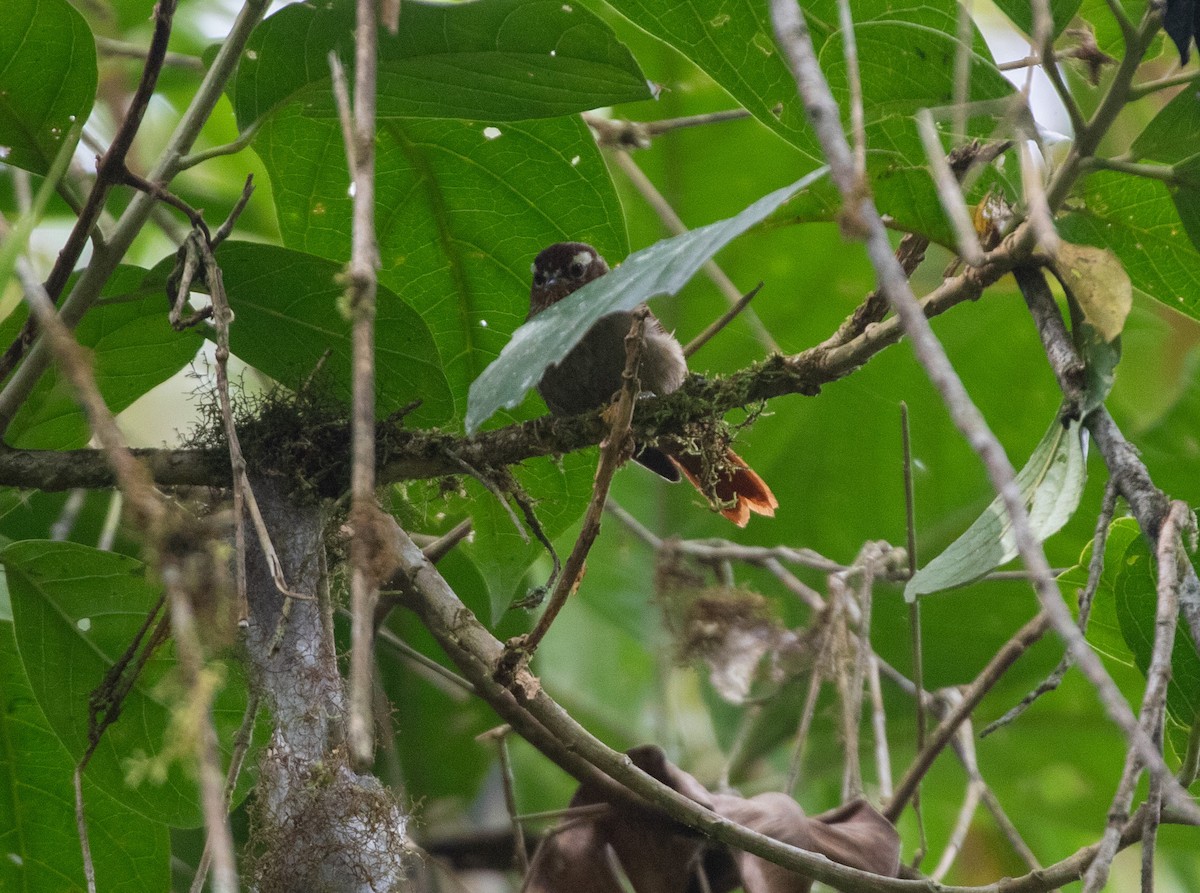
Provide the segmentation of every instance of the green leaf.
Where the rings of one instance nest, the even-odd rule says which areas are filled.
[[[393,508],[405,529],[441,534],[466,517],[472,518],[473,535],[454,551],[468,557],[473,570],[465,585],[472,589],[481,584],[486,596],[475,609],[480,617],[498,623],[515,597],[528,594],[519,588],[533,562],[547,556],[545,548],[531,533],[525,539],[518,531],[509,512],[500,504],[495,496],[470,476],[463,475],[461,488],[447,490],[441,481],[412,481],[397,487],[401,497]],[[584,450],[557,458],[535,458],[512,468],[516,480],[534,502],[534,510],[546,536],[552,540],[564,532],[581,515],[591,495],[596,459],[595,452]],[[513,510],[528,535],[521,510],[514,503]],[[532,580],[533,585],[542,585],[546,579]]]
[[[8,546],[0,555],[7,573],[18,648],[32,691],[51,728],[68,751],[72,762],[78,762],[88,747],[88,698],[130,643],[159,598],[159,591],[145,579],[145,567],[134,559],[69,543],[25,540]],[[136,787],[126,782],[127,762],[160,753],[172,708],[160,685],[174,667],[170,645],[163,645],[149,660],[123,703],[120,719],[106,730],[84,776],[125,806],[156,822],[183,827],[197,826],[202,820],[192,766],[171,762],[163,785],[144,782]],[[227,748],[242,721],[247,689],[234,664],[228,664],[226,680],[214,703],[213,716],[219,740]]]
[[[758,200],[736,216],[683,233],[630,255],[622,264],[525,323],[515,333],[498,358],[472,383],[466,422],[468,432],[475,431],[500,408],[517,406],[549,365],[559,362],[601,316],[631,310],[654,296],[677,293],[713,255],[739,235],[769,216],[788,200],[824,175],[826,169],[821,169]]]
[[[235,320],[230,329],[230,347],[238,357],[291,388],[308,379],[326,352],[330,352],[324,368],[337,393],[349,399],[351,375],[350,323],[339,309],[345,286],[339,281],[342,266],[328,260],[284,248],[259,243],[226,242],[217,254]],[[420,424],[437,424],[451,417],[453,403],[446,380],[439,367],[433,340],[421,317],[387,288],[380,287],[377,296],[376,337],[376,411],[384,416],[420,398],[422,402],[409,418]]]
[[[1172,165],[1177,179],[1167,186],[1181,221],[1194,247],[1200,250],[1200,147],[1196,143],[1195,136],[1200,130],[1200,101],[1195,90],[1185,89],[1162,108],[1133,143],[1131,154],[1136,158]]]
[[[74,332],[79,343],[91,349],[97,385],[111,412],[119,412],[190,363],[200,345],[199,335],[192,332],[176,333],[167,322],[167,304],[161,281],[140,267],[120,266],[104,286],[100,302],[84,318]],[[70,385],[56,366],[47,371],[16,414],[7,435],[13,445],[24,448],[69,449],[86,445],[91,431]],[[23,310],[8,317],[0,327],[0,339],[10,343],[27,316]]]
[[[958,6],[949,0],[869,0],[852,4],[863,92],[869,174],[876,203],[901,228],[921,232],[942,243],[952,244],[954,236],[944,220],[912,116],[919,107],[942,108],[953,102]],[[663,4],[645,0],[615,0],[614,7],[634,23],[682,52],[761,122],[799,150],[815,166],[823,157],[806,119],[794,81],[774,42],[766,5],[737,0],[709,4],[702,16],[692,4]],[[833,0],[803,4],[816,52],[847,122],[849,91],[837,5]],[[987,100],[1011,95],[1012,87],[995,67],[981,37],[974,32],[971,60],[971,100]],[[827,183],[796,205],[796,214],[803,219],[828,219],[841,200]],[[970,136],[989,136],[995,119],[990,115],[973,117],[968,124]]]
[[[1086,478],[1086,468],[1078,420],[1070,421],[1065,427],[1057,417],[1016,478],[1034,535],[1044,541],[1064,525],[1077,508]],[[905,588],[905,599],[912,602],[919,596],[963,585],[975,580],[1016,556],[1017,552],[1010,520],[998,495],[979,518],[950,546],[909,580]]]
[[[1174,169],[1176,180],[1167,185],[1178,214],[1193,247],[1200,251],[1200,155],[1178,163]]]
[[[1078,9],[1078,16],[1092,25],[1098,46],[1104,52],[1118,58],[1124,55],[1124,38],[1118,23],[1112,14],[1109,4],[1111,0],[1082,0]],[[1150,0],[1121,0],[1121,5],[1129,19],[1136,25],[1143,17]],[[1161,50],[1163,37],[1161,32],[1156,38],[1145,58],[1152,59]]]
[[[546,554],[544,546],[531,535],[527,543],[516,530],[509,515],[490,493],[485,493],[475,481],[469,479],[467,486],[472,498],[475,537],[463,550],[472,558],[487,584],[493,624],[498,622],[518,592],[517,587],[534,561]],[[566,530],[582,513],[590,499],[597,455],[590,450],[564,456],[559,462],[549,459],[531,461],[514,470],[514,474],[526,493],[534,495],[538,520],[547,536],[552,540]],[[542,585],[546,580],[534,580],[534,585]]]
[[[1144,537],[1138,536],[1128,542],[1123,552],[1114,556],[1116,568],[1113,584],[1117,617],[1123,637],[1134,657],[1137,667],[1144,675],[1149,667],[1154,643],[1157,602],[1157,571],[1154,559]],[[1185,625],[1181,621],[1176,628],[1171,661],[1171,678],[1168,684],[1167,707],[1172,717],[1183,726],[1190,727],[1200,716],[1200,657]],[[1106,563],[1110,557],[1106,549]]]
[[[1194,89],[1184,89],[1162,108],[1135,139],[1130,149],[1130,153],[1134,159],[1153,161],[1173,165],[1200,154],[1200,147],[1196,141],[1196,134],[1200,132],[1200,99]]]
[[[651,98],[649,88],[634,59],[606,25],[583,6],[554,0],[492,0],[460,4],[405,2],[404,25],[397,34],[379,33],[378,116],[381,121],[397,117],[481,119],[492,122],[561,116],[603,106]],[[336,119],[327,54],[335,50],[348,67],[353,61],[354,3],[342,0],[329,3],[290,5],[265,20],[252,34],[239,68],[233,102],[240,128],[244,130],[285,102],[301,103],[309,116]]]
[[[1018,28],[1028,35],[1032,35],[1033,25],[1032,4],[1027,0],[996,0],[996,4]],[[1080,6],[1081,0],[1050,0],[1050,10],[1053,21],[1052,33],[1057,36],[1065,29]]]
[[[72,782],[73,760],[59,742],[36,701],[20,659],[11,622],[0,622],[0,778],[0,851],[7,856],[0,860],[0,889],[19,891],[83,889],[85,882],[80,845],[75,818],[75,797]],[[138,815],[85,779],[84,798],[92,855],[99,889],[128,891],[163,890],[169,886],[170,841],[166,824]]]
[[[1093,598],[1086,636],[1090,644],[1105,657],[1125,666],[1134,666],[1134,658],[1123,635],[1118,617],[1114,587],[1122,558],[1135,540],[1141,537],[1140,529],[1133,518],[1119,518],[1110,525],[1105,543],[1104,563],[1100,580]],[[1094,542],[1090,540],[1084,548],[1077,564],[1062,573],[1058,578],[1065,600],[1074,605],[1078,593],[1086,587]]]
[[[46,173],[72,125],[85,120],[91,111],[97,84],[96,51],[91,31],[81,15],[65,0],[7,0],[0,11],[0,162],[41,174]]]
[[[623,256],[628,246],[620,204],[593,138],[578,117],[514,123],[493,129],[460,121],[395,120],[380,129],[377,139],[377,231],[381,260],[380,281],[420,314],[437,345],[427,358],[440,361],[454,400],[454,420],[462,420],[468,385],[498,353],[528,312],[529,266],[538,252],[552,242],[585,239],[610,256]],[[265,124],[254,144],[275,183],[280,230],[287,246],[341,262],[350,255],[350,202],[342,141],[337,122],[307,119],[299,105],[289,105]]]
[[[1064,239],[1110,249],[1117,255],[1135,287],[1168,306],[1195,319],[1200,319],[1200,256],[1191,242],[1165,185],[1155,180],[1102,171],[1087,176],[1080,203],[1057,223]]]

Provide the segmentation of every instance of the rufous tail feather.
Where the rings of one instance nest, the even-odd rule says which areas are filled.
[[[715,486],[716,496],[721,505],[719,512],[739,527],[745,527],[752,513],[773,517],[778,504],[777,499],[763,479],[754,471],[730,448],[726,454],[728,469],[720,472]],[[669,455],[671,460],[702,495],[708,496],[701,481],[703,473],[703,457],[696,455]]]

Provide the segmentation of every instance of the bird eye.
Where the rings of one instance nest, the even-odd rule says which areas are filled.
[[[579,278],[583,275],[584,269],[583,265],[576,261],[571,264],[568,271],[573,278]]]
[[[538,287],[540,287],[544,285],[546,281],[546,276],[544,272],[540,270],[534,271],[533,280],[533,284]]]

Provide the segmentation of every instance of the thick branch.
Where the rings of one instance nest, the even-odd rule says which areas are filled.
[[[904,333],[896,317],[874,324],[845,344],[823,344],[795,355],[770,357],[726,378],[692,379],[670,396],[640,400],[632,431],[640,443],[676,435],[692,420],[705,419],[756,402],[790,394],[817,395],[822,386],[848,376],[886,348],[899,341]],[[447,433],[403,430],[385,432],[387,463],[379,468],[379,483],[461,474],[462,462],[476,468],[510,465],[534,457],[567,453],[598,444],[609,429],[598,413],[560,419],[548,416],[467,437]],[[104,489],[114,485],[101,454],[91,450],[64,451],[0,450],[0,485],[54,491],[75,488]],[[156,482],[164,486],[228,486],[228,468],[221,451],[189,450],[138,450],[134,453],[147,464]],[[985,264],[947,280],[921,300],[923,311],[932,318],[965,301],[973,300],[1025,258],[1014,250],[1015,239],[990,253]]]

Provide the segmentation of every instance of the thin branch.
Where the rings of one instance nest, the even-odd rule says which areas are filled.
[[[239,889],[232,833],[229,825],[227,802],[224,792],[225,777],[220,768],[218,742],[211,715],[213,688],[212,682],[204,680],[204,658],[191,602],[193,594],[207,596],[211,593],[192,592],[197,582],[187,578],[187,566],[168,561],[160,570],[170,609],[171,623],[179,663],[187,693],[187,710],[195,712],[198,725],[195,745],[202,806],[207,834],[206,850],[212,854],[214,893],[236,893]]]
[[[399,561],[411,588],[408,602],[488,703],[527,740],[578,779],[597,786],[605,797],[624,802],[650,803],[671,818],[714,839],[850,893],[1041,893],[1078,879],[1095,854],[1096,846],[1085,848],[1050,867],[1018,878],[1007,878],[979,887],[937,886],[928,881],[887,878],[847,867],[813,853],[795,848],[728,821],[643,773],[623,754],[612,751],[574,721],[539,687],[530,687],[530,698],[522,703],[492,678],[492,669],[505,649],[473,616],[405,534],[397,529]],[[1139,839],[1140,827],[1131,825],[1121,841],[1124,846]]]
[[[95,35],[95,41],[98,54],[105,56],[143,60],[147,60],[152,49],[128,42],[108,38],[101,35]],[[197,72],[205,71],[204,61],[200,57],[172,52],[166,52],[162,63],[164,67],[172,67],[185,69]]]
[[[1041,544],[1033,532],[1012,464],[958,377],[910,289],[907,279],[895,260],[886,231],[872,200],[855,192],[852,165],[836,102],[818,65],[807,25],[793,0],[772,0],[771,10],[776,36],[791,68],[808,116],[830,165],[832,178],[847,204],[842,214],[855,222],[857,230],[865,234],[867,249],[879,282],[911,341],[914,352],[943,400],[957,428],[978,455],[1007,512],[1017,550],[1034,579],[1034,588],[1044,613],[1072,651],[1082,671],[1095,688],[1108,716],[1121,728],[1153,773],[1163,778],[1171,804],[1200,820],[1200,810],[1178,785],[1095,652],[1076,627],[1055,582]],[[1100,120],[1107,103],[1124,99],[1123,91],[1113,87],[1093,120]],[[1081,135],[1075,149],[1089,154],[1095,146]],[[1033,228],[1024,231],[1024,239],[1033,239]],[[1052,208],[1056,193],[1047,193]],[[1092,133],[1089,138],[1098,142],[1099,134]]]
[[[1193,83],[1200,78],[1200,70],[1192,69],[1186,69],[1175,74],[1131,86],[1128,92],[1128,101],[1133,102],[1162,90]]]
[[[1003,645],[962,693],[962,699],[942,720],[917,755],[897,786],[896,794],[883,811],[884,815],[893,821],[897,820],[905,805],[939,753],[950,743],[959,726],[966,721],[983,697],[1018,658],[1045,633],[1049,626],[1048,616],[1040,612]]]
[[[1148,736],[1157,737],[1163,722],[1177,619],[1183,538],[1188,535],[1194,538],[1196,527],[1195,518],[1188,504],[1177,501],[1171,505],[1158,537],[1156,555],[1158,570],[1157,601],[1154,638],[1139,722],[1141,728]],[[1105,886],[1112,860],[1117,851],[1123,826],[1126,822],[1143,761],[1140,753],[1130,745],[1121,780],[1108,813],[1109,818],[1098,854],[1085,877],[1084,893],[1097,893]],[[1149,813],[1161,811],[1162,779],[1151,785],[1158,796],[1149,802]]]
[[[154,30],[140,81],[119,128],[104,156],[98,160],[96,179],[85,205],[44,284],[51,303],[55,305],[75,266],[102,211],[110,188],[124,180],[125,160],[140,126],[164,63],[177,0],[159,0],[154,9]],[[36,336],[35,321],[31,315],[16,339],[0,359],[0,380],[6,378],[23,356]],[[7,420],[0,418],[0,435],[7,427]]]
[[[633,447],[631,424],[639,390],[638,375],[644,344],[644,327],[649,311],[644,307],[632,313],[633,321],[625,339],[626,361],[622,376],[622,387],[617,401],[608,411],[612,419],[609,435],[602,444],[591,499],[585,513],[582,529],[567,559],[546,607],[534,628],[529,634],[519,637],[510,644],[510,654],[527,657],[534,652],[569,596],[579,586],[587,554],[600,530],[600,520],[611,482],[617,468],[632,455]],[[511,675],[511,668],[499,668],[502,673]]]
[[[1078,622],[1080,630],[1086,634],[1093,599],[1100,582],[1104,564],[1104,555],[1108,533],[1116,506],[1117,493],[1112,478],[1106,484],[1101,510],[1097,518],[1092,543],[1092,553],[1089,563],[1088,579],[1085,588],[1080,594],[1078,606]],[[1018,718],[1041,696],[1057,689],[1074,662],[1068,650],[1063,656],[1053,672],[1016,705],[999,718],[988,725],[980,733],[981,739]]]
[[[745,294],[722,315],[688,343],[683,350],[685,357],[690,357],[724,328],[746,308],[763,286],[761,280],[755,287]]]
[[[95,870],[86,818],[82,782],[84,763],[82,762],[73,769],[73,783],[75,799],[75,814],[77,835],[80,843],[84,872],[88,893],[97,893]]]
[[[942,208],[955,233],[956,248],[960,256],[971,266],[978,266],[983,262],[984,253],[958,181],[950,167],[940,140],[932,113],[929,109],[921,109],[916,116],[918,131],[926,154]]]
[[[611,118],[594,113],[585,112],[580,116],[593,132],[599,145],[609,148],[627,150],[649,148],[654,137],[673,130],[707,125],[751,117],[751,113],[744,109],[732,109],[677,118],[645,122]]]
[[[379,257],[375,226],[375,151],[378,21],[375,0],[356,0],[354,100],[351,107],[342,66],[332,50],[329,57],[339,115],[342,123],[348,166],[352,176],[353,204],[351,253],[346,272],[346,296],[352,324],[351,517],[355,533],[350,547],[351,635],[348,736],[352,758],[358,766],[369,766],[373,760],[372,686],[374,617],[380,582],[372,567],[378,560],[373,517],[379,512],[374,493],[376,482],[375,455],[375,332],[377,273]]]
[[[627,152],[616,150],[609,153],[610,157],[660,219],[671,234],[678,235],[687,232],[687,227],[672,207]],[[710,259],[702,267],[703,272],[725,297],[731,307],[737,305],[742,298],[742,292],[715,262]],[[753,310],[746,310],[744,315],[755,334],[756,338],[768,353],[778,353],[780,349],[777,343]]]
[[[866,189],[866,140],[862,85],[855,28],[851,8],[850,0],[838,0],[839,23],[847,72],[847,84],[849,92],[850,114],[850,127],[853,145],[855,170],[857,176],[863,184],[862,188]]]
[[[230,808],[244,761],[252,740],[259,707],[259,695],[251,690],[248,697],[242,723],[234,739],[234,746],[225,780],[224,801],[226,813]],[[201,893],[207,878],[213,857],[211,838],[206,838],[204,849],[191,886],[188,893]]]
[[[867,677],[869,694],[872,711],[872,730],[879,795],[884,800],[891,800],[894,791],[889,744],[887,733],[887,720],[880,681],[878,657],[873,653],[869,657],[869,665]]]
[[[1081,165],[1084,170],[1107,170],[1163,182],[1169,185],[1179,185],[1180,179],[1173,165],[1139,163],[1117,158],[1089,157]]]
[[[189,169],[213,158],[236,154],[244,149],[252,142],[258,131],[261,122],[254,122],[234,140],[229,143],[217,146],[184,156],[178,161],[178,167],[180,171]]]

